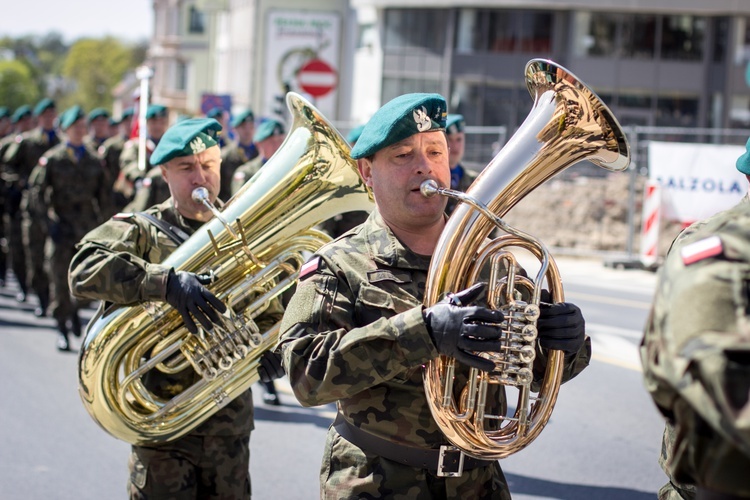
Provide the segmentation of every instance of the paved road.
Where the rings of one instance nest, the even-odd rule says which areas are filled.
[[[653,274],[640,271],[617,271],[606,268],[596,261],[566,259],[559,261],[568,300],[576,303],[583,309],[596,354],[590,367],[561,390],[558,404],[546,429],[530,447],[502,461],[515,500],[550,498],[568,500],[650,500],[665,479],[657,464],[662,423],[642,385],[637,346],[655,282]],[[54,349],[55,337],[51,318],[35,319],[32,313],[34,303],[18,305],[13,298],[13,286],[0,290],[0,442],[3,451],[0,472],[0,499],[98,499],[123,498],[129,445],[108,436],[87,415],[77,395],[77,353],[59,353]],[[327,428],[334,413],[334,407],[302,408],[295,401],[286,380],[278,381],[283,405],[277,408],[262,405],[260,388],[256,386],[256,429],[252,437],[251,471],[255,498],[318,499],[318,467]]]

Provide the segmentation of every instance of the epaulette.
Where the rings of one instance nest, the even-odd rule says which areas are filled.
[[[684,265],[690,265],[710,257],[714,257],[723,254],[723,244],[721,239],[718,235],[713,235],[708,237],[686,245],[680,249],[680,254]]]
[[[135,214],[131,212],[122,212],[115,214],[112,218],[112,219],[117,220],[127,220],[132,218],[136,215]]]
[[[298,280],[301,281],[310,276],[316,273],[319,269],[321,265],[322,258],[318,255],[314,255],[311,259],[301,266],[299,273]]]

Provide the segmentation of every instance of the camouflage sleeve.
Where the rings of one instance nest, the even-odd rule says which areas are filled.
[[[145,173],[140,171],[138,164],[138,149],[137,144],[130,141],[125,146],[120,156],[120,171],[124,176],[126,180],[132,183],[138,179],[144,177]]]
[[[51,220],[55,221],[59,219],[54,212],[54,208],[50,200],[48,191],[49,183],[49,171],[48,167],[50,167],[47,157],[43,156],[31,172],[28,181],[28,200],[26,209],[32,214],[39,216],[47,215]]]
[[[356,324],[355,315],[356,299],[343,278],[336,273],[330,263],[321,259],[321,268],[314,274],[298,283],[297,289],[288,306],[281,325],[281,349],[284,365],[296,397],[303,405],[310,406],[325,404],[354,396],[364,390],[394,378],[436,357],[438,353],[429,336],[422,316],[421,305],[390,316],[385,316],[363,326]]]
[[[148,231],[141,230],[140,226],[130,219],[126,220],[111,219],[85,236],[77,246],[78,250],[71,262],[69,273],[69,284],[72,294],[77,298],[99,300],[119,304],[129,304],[151,300],[165,300],[167,278],[170,268],[157,264],[149,263],[146,259],[150,244]]]
[[[23,152],[25,148],[25,142],[16,138],[9,146],[4,155],[3,161],[11,171],[19,175],[22,171],[23,160],[24,156]],[[20,182],[24,181],[24,179],[18,179]]]

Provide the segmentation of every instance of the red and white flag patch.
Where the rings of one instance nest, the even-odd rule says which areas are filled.
[[[300,267],[299,278],[300,281],[313,274],[318,270],[320,264],[321,258],[320,256],[314,256],[313,258]]]
[[[723,245],[719,236],[714,235],[684,246],[680,251],[680,252],[684,265],[689,265],[707,258],[723,254]]]

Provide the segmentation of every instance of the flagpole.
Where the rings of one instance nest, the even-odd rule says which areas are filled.
[[[147,130],[146,124],[147,120],[147,110],[149,102],[149,82],[153,74],[153,70],[147,66],[140,66],[136,71],[136,76],[140,81],[139,112],[138,121],[139,125],[138,148],[138,167],[141,173],[145,173],[146,169],[146,152]]]

